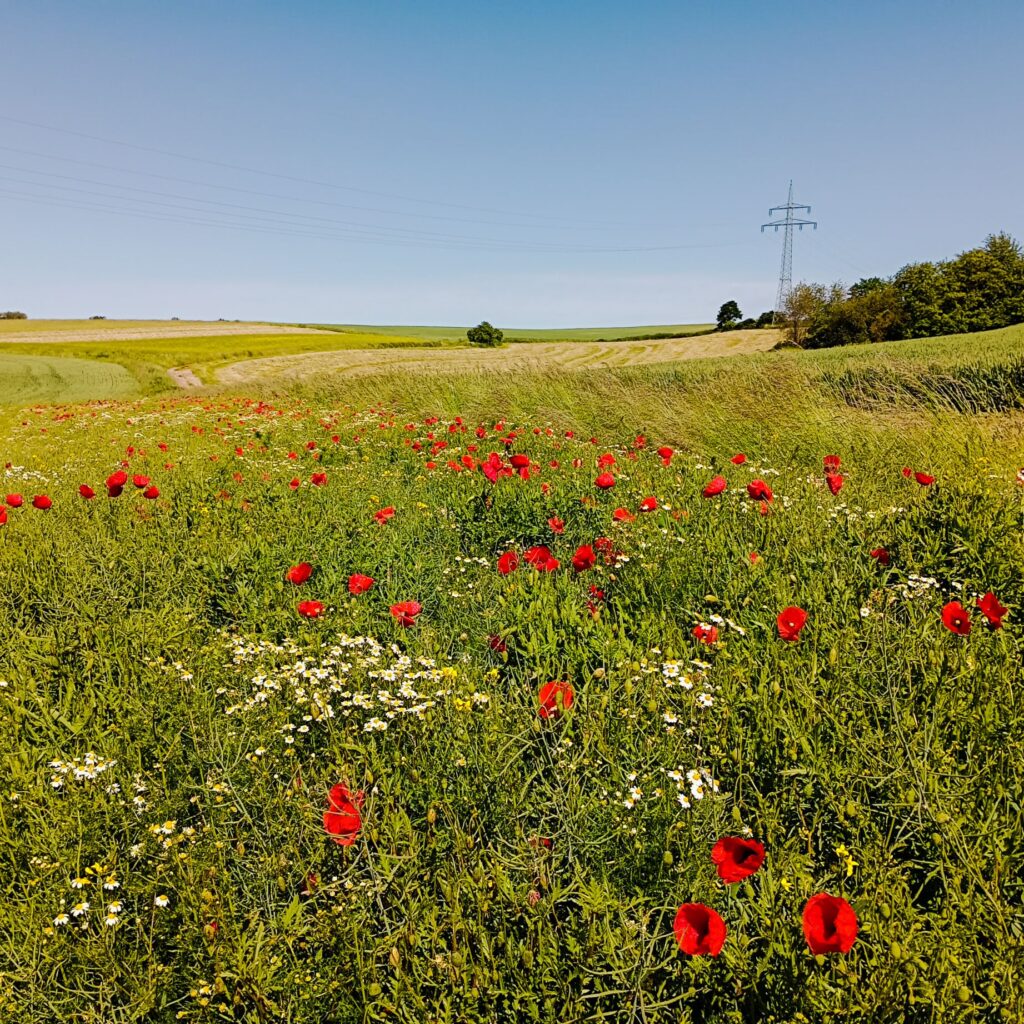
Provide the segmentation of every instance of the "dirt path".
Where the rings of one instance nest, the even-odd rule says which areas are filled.
[[[544,342],[512,345],[497,349],[408,349],[344,350],[262,358],[236,363],[217,371],[217,379],[224,384],[243,384],[298,379],[336,373],[363,375],[398,370],[412,372],[461,372],[477,370],[517,370],[624,366],[762,352],[772,349],[779,338],[778,332],[770,330],[750,330],[700,336],[636,342]]]
[[[186,367],[170,368],[167,372],[172,381],[180,388],[188,390],[200,388],[204,386],[202,381],[198,378],[192,370]]]

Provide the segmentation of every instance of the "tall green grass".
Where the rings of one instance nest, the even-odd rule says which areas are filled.
[[[996,395],[1020,338],[972,349],[956,339],[930,347],[761,357],[619,371],[364,378],[289,385],[280,395],[224,393],[25,411],[0,425],[5,491],[29,497],[0,528],[0,879],[0,1017],[6,1024],[215,1022],[628,1022],[853,1021],[869,1024],[1021,1020],[1024,1013],[1024,700],[1021,696],[1024,418],[1017,410],[978,411],[934,373],[959,374],[975,396]],[[848,898],[861,927],[850,955],[810,956],[801,937],[800,908],[818,890]],[[730,930],[720,958],[688,958],[674,945],[672,917],[689,900],[716,907]],[[708,858],[715,839],[749,830],[767,846],[766,865],[744,884],[721,885]],[[327,791],[340,780],[365,793],[359,838],[342,848],[323,833]],[[505,451],[509,431],[536,466],[529,481],[448,469],[446,460]],[[563,563],[557,572],[497,572],[497,556],[543,542]],[[569,680],[577,700],[561,720],[537,716],[538,685]],[[102,481],[124,462],[160,487],[153,501],[136,488],[107,499]],[[713,787],[684,810],[669,771],[705,770]],[[576,574],[572,554],[601,536],[623,555]],[[942,625],[941,606],[955,597],[973,609],[972,634],[957,637]],[[992,589],[1009,609],[1003,630],[986,629],[972,597]],[[780,640],[774,617],[792,603],[810,614],[798,643]],[[845,485],[835,497],[823,483],[822,458],[840,454]],[[408,599],[424,606],[416,626],[403,631],[387,609]],[[843,374],[882,374],[868,408]],[[776,492],[766,516],[743,489],[757,475]],[[613,490],[593,486],[600,454],[615,456]],[[701,645],[692,626],[719,617],[719,644]],[[310,582],[294,588],[283,573],[301,560],[314,565]],[[354,571],[375,577],[373,590],[353,598],[347,584]],[[61,775],[92,752],[107,769]],[[296,614],[302,598],[327,605],[315,621]],[[701,489],[720,472],[730,487],[713,501]],[[928,489],[902,475],[904,465],[936,476]],[[380,677],[358,664],[377,640]],[[43,491],[55,499],[48,513],[28,506]],[[666,467],[654,450],[667,443],[677,452]]]

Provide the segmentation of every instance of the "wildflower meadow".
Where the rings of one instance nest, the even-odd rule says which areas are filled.
[[[1024,834],[1021,829],[1024,433],[1015,409],[958,403],[914,372],[923,395],[849,400],[850,381],[821,362],[815,391],[780,355],[746,371],[528,373],[440,379],[392,378],[10,410],[0,434],[0,768],[0,1019],[6,1022],[464,1022],[1019,1021],[1024,1019]]]

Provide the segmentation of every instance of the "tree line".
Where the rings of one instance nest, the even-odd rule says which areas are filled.
[[[792,344],[809,349],[990,330],[1024,322],[1024,248],[1007,233],[990,234],[981,246],[963,252],[949,260],[907,264],[890,278],[865,277],[848,288],[840,282],[829,285],[801,282],[789,292],[779,318]]]

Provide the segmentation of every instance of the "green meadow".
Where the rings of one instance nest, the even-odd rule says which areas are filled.
[[[0,1017],[6,1024],[218,1022],[643,1022],[647,1024],[1016,1022],[1024,1019],[1024,699],[1021,688],[1024,539],[1024,326],[983,334],[803,353],[790,351],[638,366],[432,373],[312,374],[185,393],[166,388],[166,368],[187,365],[208,381],[211,367],[325,344],[317,335],[232,337],[2,346],[0,600]],[[765,859],[730,881],[711,856],[721,838],[760,844]],[[844,941],[808,919],[810,901],[825,892],[856,919]],[[679,910],[697,904],[721,919],[723,933],[695,951]],[[440,343],[408,332],[404,344]]]

